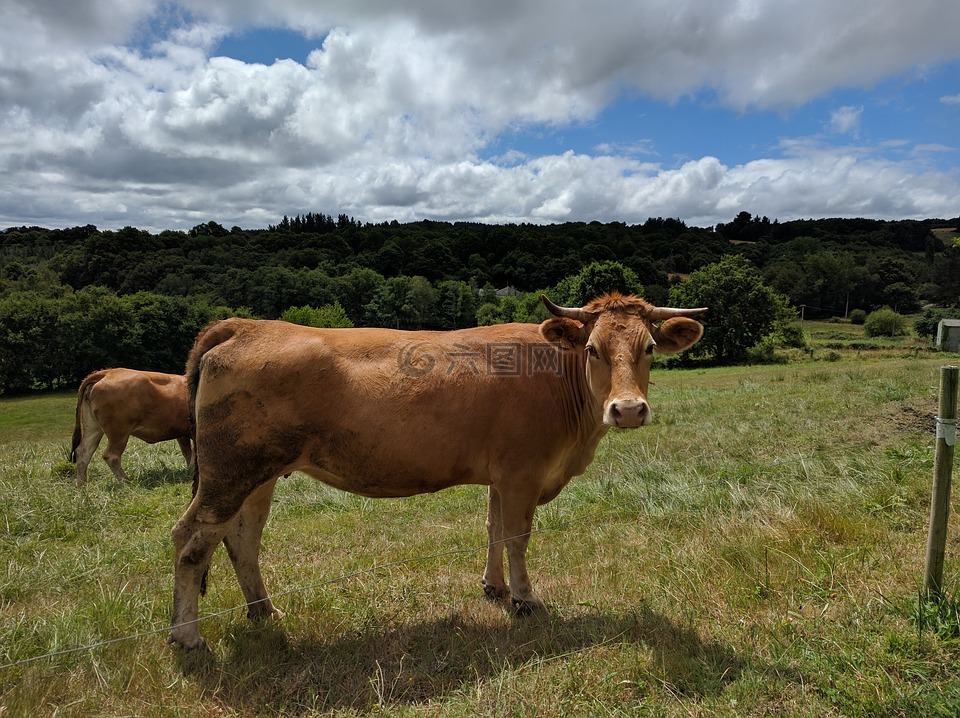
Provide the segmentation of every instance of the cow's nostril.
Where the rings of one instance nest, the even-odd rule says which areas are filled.
[[[610,402],[608,406],[605,421],[610,424],[623,428],[630,428],[645,425],[649,420],[650,410],[647,402],[641,398],[634,399],[618,399]]]

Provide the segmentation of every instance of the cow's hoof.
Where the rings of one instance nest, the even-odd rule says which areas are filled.
[[[483,587],[485,596],[490,602],[498,602],[505,601],[510,595],[509,589],[505,586],[498,587],[494,585],[484,583]]]
[[[540,601],[536,599],[528,600],[512,598],[511,603],[514,615],[518,617],[525,617],[537,612],[545,609],[545,605]]]
[[[284,613],[274,607],[265,610],[256,606],[248,607],[248,612],[247,616],[249,620],[257,622],[262,622],[270,620],[280,621],[285,617]]]
[[[209,649],[205,641],[202,637],[198,636],[192,639],[186,639],[178,637],[172,632],[168,636],[167,643],[188,652],[209,652]]]

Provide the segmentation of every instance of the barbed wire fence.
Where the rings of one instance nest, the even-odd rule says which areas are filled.
[[[41,661],[86,652],[167,632],[174,628],[197,624],[247,609],[250,605],[312,591],[362,576],[376,573],[400,566],[455,556],[486,552],[492,544],[488,541],[473,546],[402,558],[343,573],[327,579],[297,586],[271,594],[266,598],[249,604],[245,602],[222,610],[205,614],[191,621],[175,625],[169,623],[129,634],[78,646],[49,652],[11,662],[0,664],[0,670],[6,670]],[[533,528],[528,532],[492,543],[504,543],[514,538],[557,532],[616,512],[616,507],[608,504],[544,526]],[[720,484],[732,484],[732,478],[723,472],[717,476],[674,489],[663,489],[653,492],[648,491],[647,500],[660,500],[681,495]],[[799,454],[778,459],[773,462],[774,466],[799,465],[808,473],[807,462],[827,459],[823,454],[806,456]]]
[[[174,628],[197,624],[247,609],[250,605],[312,591],[358,577],[375,573],[400,566],[455,556],[486,552],[493,543],[485,542],[474,546],[403,558],[344,573],[321,581],[305,584],[271,594],[266,598],[249,604],[245,602],[219,611],[209,613],[191,621],[176,625],[166,624],[141,631],[74,647],[49,652],[0,665],[0,670],[6,670],[41,661],[95,650],[117,644],[133,641],[167,632]],[[614,513],[615,508],[609,505],[581,513],[569,519],[553,522],[548,526],[536,527],[525,533],[502,539],[496,543],[504,543],[512,539],[560,531]],[[690,492],[713,485],[730,482],[730,476],[719,476],[679,488],[657,492],[657,498],[666,498]],[[801,464],[806,458],[801,456],[794,460]]]

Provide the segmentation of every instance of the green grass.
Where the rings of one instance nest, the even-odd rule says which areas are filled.
[[[912,328],[915,317],[907,316],[907,335],[899,337],[866,337],[863,325],[856,325],[848,322],[804,321],[803,328],[809,340],[810,347],[814,358],[823,358],[825,353],[838,351],[859,352],[862,359],[865,353],[869,356],[886,356],[925,353],[930,353],[934,351],[930,341],[916,335]]]
[[[63,465],[73,424],[73,395],[0,400],[0,661],[19,664],[0,670],[0,716],[368,716],[762,716],[952,716],[960,713],[960,643],[957,615],[957,520],[951,518],[943,603],[918,601],[926,541],[939,367],[957,358],[923,354],[864,359],[846,351],[839,361],[752,367],[654,371],[654,426],[607,435],[591,468],[539,512],[529,554],[530,571],[550,610],[520,621],[482,598],[485,490],[463,487],[413,499],[374,501],[335,491],[297,474],[280,482],[264,540],[263,573],[286,618],[280,623],[249,624],[228,558],[218,550],[202,614],[221,613],[200,625],[212,653],[186,656],[164,644],[172,591],[170,529],[190,499],[189,478],[174,442],[150,447],[134,440],[123,459],[134,485],[119,487],[99,457],[91,465],[90,484],[79,490]],[[36,660],[38,656],[146,633],[108,645]]]

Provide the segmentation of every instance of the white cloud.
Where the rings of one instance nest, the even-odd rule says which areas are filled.
[[[939,99],[943,104],[952,105],[960,105],[960,94],[954,95],[943,96]]]
[[[701,92],[738,111],[794,108],[839,86],[863,86],[956,56],[960,3],[937,0],[863,0],[841,3],[830,0],[644,0],[625,4],[620,0],[522,0],[458,3],[442,0],[325,0],[181,0],[93,0],[76,4],[49,0],[11,0],[0,7],[0,23],[5,29],[0,65],[0,223],[132,225],[155,229],[186,227],[207,219],[259,227],[288,212],[339,209],[366,220],[436,218],[494,221],[642,220],[660,214],[713,225],[743,208],[781,218],[870,211],[879,216],[943,214],[960,193],[956,174],[920,174],[912,165],[881,162],[865,151],[829,154],[809,140],[784,141],[785,159],[762,159],[730,167],[709,156],[673,168],[639,161],[654,157],[655,139],[601,143],[593,157],[571,152],[534,158],[506,147],[497,161],[485,158],[493,140],[532,126],[561,127],[595,120],[613,98],[626,91],[672,101]],[[288,60],[264,66],[209,55],[221,37],[259,25],[295,28],[317,38],[318,46],[304,65]],[[856,137],[864,107],[846,106],[833,112],[829,126],[834,133]]]
[[[839,108],[831,113],[829,127],[832,132],[857,136],[860,126],[860,121],[863,111],[863,107],[845,106]]]
[[[924,144],[919,144],[914,147],[916,152],[925,153],[948,153],[956,151],[956,147],[949,146],[939,143],[928,143]]]

